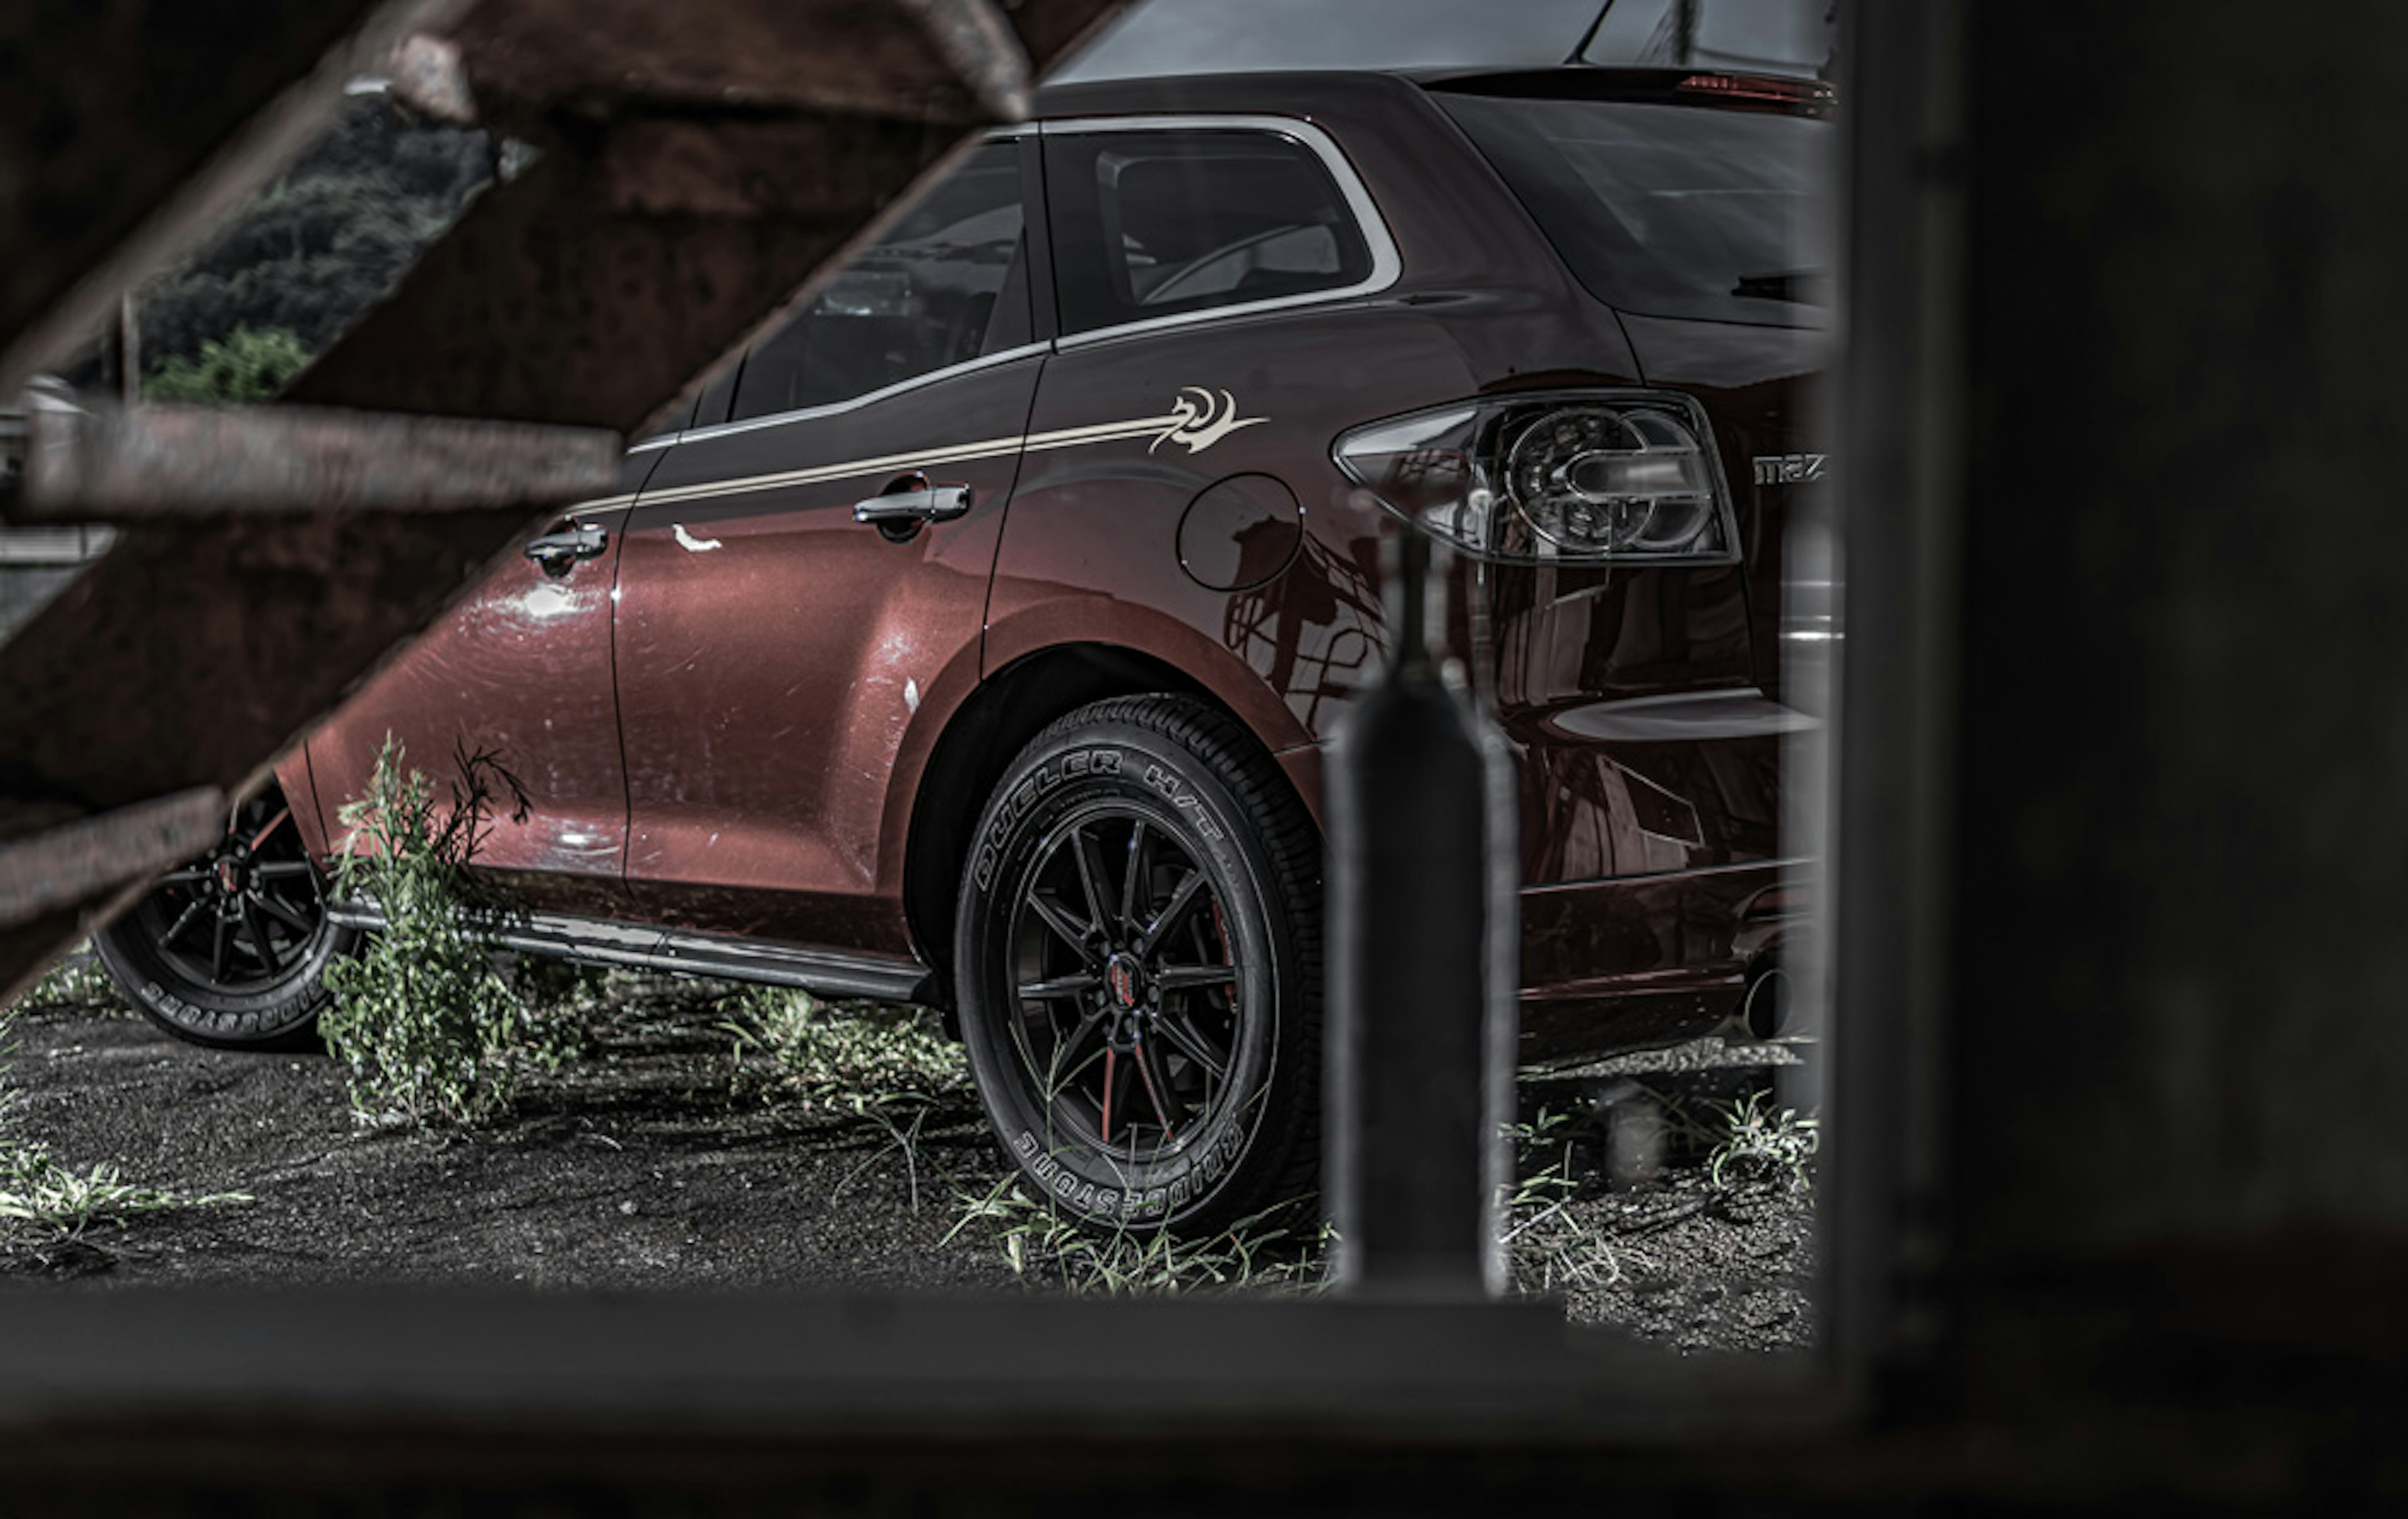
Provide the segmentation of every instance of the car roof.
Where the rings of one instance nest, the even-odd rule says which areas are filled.
[[[1428,90],[1506,96],[1643,100],[1713,107],[1798,109],[1817,115],[1830,108],[1833,92],[1820,81],[1793,75],[1735,74],[1714,69],[1614,67],[1577,64],[1547,68],[1440,68],[1404,70],[1332,70],[1213,73],[1111,79],[1050,86],[1039,91],[1031,116],[1040,120],[1106,115],[1251,112],[1309,116],[1324,112],[1351,113],[1405,100]],[[1742,88],[1727,93],[1684,88],[1701,79],[1727,80]]]

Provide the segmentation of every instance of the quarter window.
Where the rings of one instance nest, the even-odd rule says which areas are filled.
[[[1253,129],[1061,133],[1046,137],[1046,171],[1054,222],[1058,295],[1065,332],[1075,333],[1186,311],[1343,288],[1369,278],[1372,256],[1327,168],[1311,149],[1292,138]]]
[[[797,316],[751,351],[738,381],[732,421],[841,402],[986,354],[1026,344],[1032,338],[1019,148],[1011,142],[982,146],[875,244],[840,269]]]

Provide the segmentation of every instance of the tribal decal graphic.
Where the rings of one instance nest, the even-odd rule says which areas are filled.
[[[1235,432],[1270,420],[1264,417],[1242,417],[1230,391],[1183,386],[1164,415],[1000,437],[762,475],[706,481],[585,502],[572,509],[584,513],[639,505],[648,507],[801,486],[916,468],[926,470],[974,460],[1144,438],[1152,454],[1166,442],[1182,445],[1192,457]],[[680,523],[679,541],[694,552],[719,546],[713,539],[689,541]]]
[[[1213,393],[1204,387],[1183,387],[1174,401],[1171,415],[1177,420],[1155,437],[1147,452],[1152,453],[1166,440],[1184,444],[1191,455],[1201,451],[1232,432],[1268,420],[1260,417],[1239,419],[1237,405],[1228,390],[1219,392],[1217,406]]]

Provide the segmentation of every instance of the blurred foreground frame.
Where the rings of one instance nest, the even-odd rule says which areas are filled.
[[[2133,586],[2079,571],[2128,536],[2162,552],[2200,523],[2249,523],[2250,461],[2285,447],[2283,428],[2211,431],[2237,394],[2180,341],[2196,322],[2128,321],[2134,268],[2154,283],[2211,260],[2228,309],[2281,299],[2348,232],[2408,257],[2408,219],[2370,230],[2334,209],[2365,181],[2256,179],[2231,135],[2331,136],[2363,170],[2389,174],[2408,22],[2359,5],[2360,47],[2223,0],[2037,11],[1985,0],[1860,7],[1844,28],[1851,339],[1835,439],[1849,575],[1831,869],[1836,910],[1825,1351],[1806,1362],[1684,1361],[1565,1327],[1546,1305],[1326,1301],[953,1301],[135,1294],[0,1297],[0,1449],[15,1502],[177,1509],[189,1491],[464,1510],[463,1489],[506,1504],[691,1512],[790,1504],[826,1512],[1132,1511],[1499,1512],[1568,1496],[1642,1512],[2128,1511],[2135,1491],[2221,1509],[2403,1493],[2404,1251],[2379,1173],[2408,1143],[2386,1112],[2360,1120],[2358,1152],[2327,1160],[2207,1142],[2181,1178],[2249,1182],[2229,1211],[2158,1188],[2159,1137],[2099,1122],[2137,1071],[2247,1027],[2201,993],[2156,1019],[2129,982],[2266,966],[2264,935],[2183,936],[2136,908],[2087,924],[2056,906],[2071,888],[2097,913],[2161,887],[2115,875],[2166,858],[2186,817],[2135,803],[2133,779],[2169,775],[2227,807],[2285,818],[2312,781],[2379,802],[2341,752],[2206,741],[2188,708],[2138,701],[2136,676],[2225,677],[2310,652],[2322,614],[2302,586],[2266,592],[2262,652],[2168,635],[2128,609]],[[406,324],[372,318],[294,398],[404,410],[413,399],[509,423],[626,427],[691,377],[665,378],[649,401],[561,355],[557,381],[508,367],[452,388],[414,367]],[[608,220],[611,168],[672,141],[710,156],[733,141],[664,106],[616,158],[574,156],[613,131],[558,131],[526,206]],[[2277,871],[2332,922],[2329,965],[2284,971],[2327,995],[2371,983],[2397,904],[2315,892]],[[2301,431],[2364,488],[2284,502],[2309,522],[2380,535],[2387,471],[2336,429]],[[2168,1143],[2219,1134],[2213,1109],[2272,1111],[2271,1096],[2219,1088],[2212,1076],[2154,1088]],[[2302,412],[2352,406],[2344,365],[2258,335]],[[2387,1009],[2366,1003],[2324,1024],[2336,1061],[2401,1075]],[[2246,892],[2248,869],[2297,865],[2297,828],[2248,854],[2191,860],[2192,894]],[[2145,423],[2214,473],[2172,493],[2123,441]],[[2075,452],[2049,476],[2085,532],[2030,506],[2029,438]],[[2200,594],[2250,595],[2205,556],[2160,553],[2152,573]],[[2308,1231],[2285,1221],[2336,1176],[2362,1182],[2358,1211]],[[494,197],[463,235],[550,236],[550,221]],[[2064,208],[2091,192],[2114,232],[2167,257],[2118,260]],[[425,310],[473,328],[482,288],[463,269]],[[605,59],[534,32],[509,55],[607,70]],[[2118,394],[2105,355],[2148,361],[2161,394]],[[2362,826],[2408,859],[2396,808],[2367,807]],[[2364,322],[2396,337],[2398,299],[2377,279]],[[2381,635],[2408,638],[2408,612],[2353,604]],[[471,97],[499,110],[508,82],[484,84],[462,33]],[[2006,617],[2043,608],[2045,659]],[[2230,172],[2187,174],[2205,134]],[[2340,340],[2301,320],[2299,343]]]

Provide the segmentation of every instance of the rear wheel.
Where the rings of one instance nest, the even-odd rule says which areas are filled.
[[[1303,806],[1269,755],[1226,715],[1191,697],[1153,696],[1095,703],[1040,733],[1008,770],[982,817],[959,902],[955,962],[965,1042],[982,1100],[1005,1149],[1027,1180],[1067,1211],[1095,1224],[1205,1231],[1310,1192],[1318,1157],[1320,843]]]
[[[351,948],[358,935],[328,922],[325,883],[304,846],[281,795],[272,788],[236,810],[226,835],[209,853],[168,873],[118,921],[93,937],[96,954],[110,976],[143,1012],[179,1039],[226,1048],[284,1048],[309,1043],[316,1016],[328,998],[322,981],[326,964]]]

